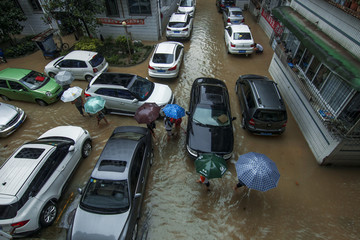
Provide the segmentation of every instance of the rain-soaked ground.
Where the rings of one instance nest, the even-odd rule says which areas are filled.
[[[360,239],[360,193],[360,168],[321,167],[317,165],[316,161],[293,117],[290,112],[286,133],[279,137],[265,137],[251,135],[240,127],[241,118],[239,105],[234,89],[235,83],[239,75],[252,73],[269,76],[268,67],[273,53],[266,36],[249,14],[245,12],[246,22],[251,28],[255,41],[261,43],[265,49],[263,54],[246,57],[228,55],[225,50],[222,16],[216,12],[215,0],[198,0],[192,39],[185,43],[185,55],[180,77],[174,80],[150,80],[170,85],[176,96],[177,103],[187,109],[189,102],[189,93],[193,80],[198,77],[215,77],[225,81],[230,92],[232,115],[238,118],[234,121],[235,145],[233,157],[228,161],[229,169],[222,179],[212,179],[210,193],[201,185],[195,182],[199,176],[195,171],[194,162],[186,153],[185,144],[185,132],[181,129],[173,139],[168,140],[161,120],[157,122],[155,145],[155,160],[149,175],[143,207],[139,237],[143,239],[327,239]],[[47,130],[59,125],[77,125],[89,130],[93,139],[93,153],[86,159],[82,160],[59,204],[59,216],[54,225],[35,234],[31,239],[65,239],[68,214],[76,207],[79,196],[76,189],[84,186],[109,136],[116,126],[131,125],[138,125],[132,117],[108,115],[109,125],[103,123],[98,127],[94,117],[82,117],[73,105],[60,101],[44,108],[32,103],[13,101],[11,103],[25,110],[29,117],[22,127],[8,138],[0,140],[0,163],[4,162],[13,151],[23,143],[34,139]],[[276,162],[281,175],[278,187],[267,192],[236,190],[231,189],[237,181],[234,165],[239,155],[252,151],[265,154]],[[18,59],[10,59],[7,64],[1,64],[0,69],[7,67],[30,68],[42,72],[44,67],[50,60],[45,60],[39,51],[24,58]],[[108,71],[133,73],[146,77],[148,60],[134,67],[122,68],[111,67]],[[74,81],[73,86],[86,87],[86,81]],[[185,116],[182,127],[185,128],[187,121]]]

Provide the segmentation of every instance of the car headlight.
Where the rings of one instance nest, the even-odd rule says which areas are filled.
[[[6,129],[6,126],[4,125],[0,125],[0,131],[2,131]]]
[[[46,94],[46,96],[51,97],[52,95],[52,93],[48,91],[44,94]]]

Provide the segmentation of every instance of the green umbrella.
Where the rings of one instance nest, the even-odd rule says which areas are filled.
[[[105,101],[102,97],[98,96],[94,97],[90,97],[86,102],[84,105],[85,112],[92,114],[94,114],[98,112],[103,109],[105,105]]]
[[[227,165],[224,159],[214,154],[202,154],[195,160],[195,164],[196,170],[198,173],[209,179],[216,178],[220,178],[223,176],[227,169]]]

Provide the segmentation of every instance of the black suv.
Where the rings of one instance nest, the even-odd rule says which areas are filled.
[[[235,7],[235,0],[216,0],[216,6],[218,10],[219,13],[221,13],[228,7]]]
[[[287,114],[284,102],[276,83],[264,76],[252,75],[241,75],[236,83],[236,93],[240,102],[242,110],[242,127],[255,134],[264,135],[280,135],[285,131],[287,120]]]

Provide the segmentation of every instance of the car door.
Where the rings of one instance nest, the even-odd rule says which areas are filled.
[[[56,67],[58,70],[59,71],[68,71],[72,73],[73,73],[72,71],[71,60],[67,59],[60,61],[56,66]]]
[[[75,79],[83,79],[85,74],[87,71],[88,67],[85,61],[77,60],[71,60],[71,66],[72,70],[71,70]]]
[[[225,43],[227,47],[229,46],[231,41],[232,31],[231,27],[226,27],[224,31],[225,31],[224,35],[225,39]]]
[[[8,96],[10,99],[17,100],[27,101],[31,102],[34,101],[35,96],[33,96],[33,93],[28,88],[21,84],[17,82],[9,80],[8,83],[10,87],[8,94]]]
[[[6,80],[4,80],[0,79],[0,94],[5,96],[8,97],[9,95],[10,89],[8,85]]]
[[[179,45],[176,47],[175,54],[175,59],[176,63],[178,66],[178,71],[180,71],[180,67],[182,62],[183,56],[183,46]]]
[[[226,27],[227,20],[229,15],[229,10],[227,7],[223,12],[223,20]]]

